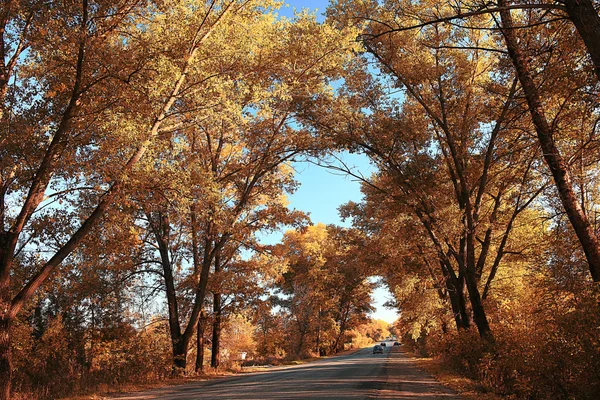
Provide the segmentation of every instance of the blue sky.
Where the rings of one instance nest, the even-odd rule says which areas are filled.
[[[293,17],[293,9],[296,8],[297,12],[305,8],[312,10],[317,9],[318,20],[321,21],[325,18],[322,15],[325,11],[329,2],[328,0],[284,0],[285,2],[279,11],[279,14],[289,17]]]
[[[310,213],[311,220],[315,223],[319,222],[350,227],[350,221],[341,222],[338,211],[339,206],[350,201],[358,202],[363,198],[360,189],[360,183],[354,177],[307,162],[296,162],[294,166],[300,186],[296,192],[288,197],[290,203],[289,207],[299,209]],[[370,164],[366,155],[344,153],[338,155],[347,165],[351,166],[364,175],[368,177],[374,169]]]

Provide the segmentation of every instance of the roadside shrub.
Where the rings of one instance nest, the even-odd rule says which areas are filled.
[[[443,334],[431,334],[426,342],[427,353],[435,357],[440,358],[443,363],[458,372],[471,378],[478,379],[480,374],[480,366],[486,351],[486,345],[481,341],[475,328],[459,332],[453,331]]]
[[[15,399],[52,399],[63,396],[92,391],[107,386],[114,387],[122,384],[154,381],[166,377],[171,371],[169,336],[163,323],[149,329],[139,331],[128,325],[124,325],[96,331],[94,335],[77,336],[70,334],[64,325],[61,316],[49,320],[43,334],[38,338],[34,337],[35,333],[27,323],[17,322],[13,328],[14,358],[15,374],[14,381]]]
[[[474,328],[460,332],[452,331],[445,334],[432,332],[428,336],[425,351],[440,359],[443,365],[463,375],[476,380],[492,391],[505,397],[519,399],[598,399],[600,395],[600,309],[596,294],[591,290],[581,290],[576,297],[562,291],[547,292],[533,291],[527,302],[507,305],[494,311],[503,313],[501,322],[492,325],[495,340],[493,346],[481,339]]]
[[[103,341],[96,344],[95,354],[91,364],[90,373],[91,381],[97,385],[102,384],[118,385],[131,382],[149,382],[164,378],[171,373],[171,362],[168,338],[160,328],[148,331],[135,332],[128,337],[119,340]]]
[[[32,337],[34,331],[26,329],[24,324],[16,324],[18,329],[12,330],[18,338],[15,342],[28,343],[26,348],[15,346],[16,351],[14,355],[16,368],[15,373],[15,390],[31,398],[53,398],[58,395],[65,395],[72,392],[77,388],[77,384],[82,376],[84,366],[78,363],[76,352],[69,342],[67,333],[63,325],[62,318],[59,316],[49,321],[43,336],[36,340]]]

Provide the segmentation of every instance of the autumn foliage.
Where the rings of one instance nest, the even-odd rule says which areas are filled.
[[[600,25],[597,2],[589,0],[532,3],[525,1],[470,2],[437,0],[331,1],[324,22],[305,10],[288,19],[277,15],[281,2],[268,0],[56,1],[5,0],[0,7],[0,376],[0,398],[52,398],[228,368],[334,354],[349,348],[366,346],[396,331],[418,352],[438,357],[445,366],[480,382],[486,389],[511,398],[596,399],[600,390],[600,324],[599,155]],[[309,159],[362,181],[363,200],[344,204],[339,211],[350,227],[326,226],[289,207],[287,197],[297,188],[294,166]],[[393,328],[369,318],[376,276],[391,289],[400,317]],[[332,157],[342,151],[366,155],[376,170],[370,177]],[[279,243],[266,245],[263,235],[285,231]]]

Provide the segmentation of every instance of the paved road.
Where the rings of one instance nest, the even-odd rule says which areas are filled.
[[[366,399],[418,399],[422,400],[439,399],[450,400],[460,398],[435,381],[431,376],[415,367],[413,362],[397,349],[388,345],[384,350],[384,354],[373,354],[370,348],[360,350],[351,354],[328,358],[297,366],[277,367],[265,372],[244,374],[233,377],[167,387],[150,391],[123,395],[116,397],[121,400],[135,400],[158,399],[164,400],[187,399]]]

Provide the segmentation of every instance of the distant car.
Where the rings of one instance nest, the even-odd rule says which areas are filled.
[[[385,347],[386,347],[386,343],[384,342],[383,341],[380,345],[380,346]]]
[[[383,354],[383,347],[379,345],[375,345],[373,349],[373,354],[378,354],[376,353]]]
[[[393,346],[400,346],[400,343],[396,341],[397,342],[394,342]]]

